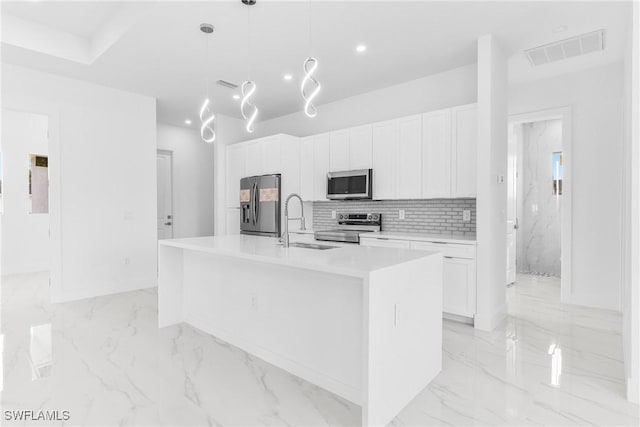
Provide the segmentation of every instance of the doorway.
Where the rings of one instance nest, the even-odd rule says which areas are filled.
[[[8,109],[2,109],[2,136],[0,176],[0,207],[2,211],[2,275],[8,275],[49,271],[51,267],[51,254],[49,200],[49,117],[46,115]]]
[[[570,109],[559,109],[531,113],[510,117],[509,126],[507,187],[508,194],[507,219],[507,286],[516,282],[516,273],[555,278],[559,278],[561,299],[565,303],[570,295],[571,249],[571,205],[570,154],[571,147]]]
[[[158,150],[157,153],[157,231],[158,239],[168,239],[173,238],[173,188],[172,184],[173,180],[172,165],[172,151]]]

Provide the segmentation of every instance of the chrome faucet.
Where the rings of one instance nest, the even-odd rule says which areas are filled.
[[[291,193],[287,198],[285,202],[284,219],[284,231],[281,238],[282,244],[283,242],[283,247],[289,248],[289,233],[288,224],[289,220],[300,220],[300,230],[305,230],[305,226],[304,209],[303,202],[300,196],[295,193]],[[301,216],[298,218],[288,218],[288,208],[289,200],[294,197],[296,197],[300,200],[301,210]]]

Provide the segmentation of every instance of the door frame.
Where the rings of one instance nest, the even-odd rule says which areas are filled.
[[[169,238],[174,238],[175,220],[175,215],[174,210],[175,206],[174,201],[174,166],[173,151],[164,149],[156,149],[156,155],[167,156],[169,157],[170,171],[170,187],[171,195],[170,199],[171,207],[171,220],[172,224],[171,229],[171,237]],[[158,184],[156,181],[156,193],[158,188]],[[156,196],[157,197],[157,192]]]
[[[509,115],[508,120],[509,125],[513,125],[554,119],[558,119],[562,120],[562,141],[563,163],[563,178],[562,182],[563,200],[563,207],[561,213],[561,303],[572,303],[572,296],[573,292],[572,283],[572,167],[573,160],[572,155],[572,111],[570,106],[565,106],[556,108],[540,110],[519,114]]]

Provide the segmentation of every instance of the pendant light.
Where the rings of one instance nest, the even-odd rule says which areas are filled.
[[[304,62],[303,65],[304,76],[301,83],[301,92],[304,103],[304,112],[308,117],[312,118],[317,116],[317,108],[314,106],[313,101],[319,93],[321,86],[319,82],[313,76],[318,67],[318,61],[314,56],[309,55]],[[308,0],[308,25],[309,47],[310,53],[312,49],[311,36],[311,0]],[[308,93],[305,89],[309,86],[312,88]]]
[[[209,79],[208,75],[209,71],[208,62],[208,47],[209,35],[213,33],[214,29],[213,25],[205,23],[200,25],[200,29],[206,36],[205,59],[205,64],[207,65],[205,68],[206,75],[205,79],[206,93],[205,99],[200,109],[199,115],[201,123],[200,134],[203,141],[207,143],[212,143],[216,140],[215,123],[214,124],[215,115],[211,108],[211,102],[209,96]]]
[[[253,97],[257,87],[255,82],[251,80],[251,62],[250,41],[251,37],[250,14],[250,9],[247,7],[247,80],[242,83],[241,88],[242,98],[240,106],[241,114],[245,121],[245,128],[248,133],[254,133],[254,125],[258,112],[258,108],[253,103]],[[255,4],[257,0],[241,0],[244,5],[251,6]]]

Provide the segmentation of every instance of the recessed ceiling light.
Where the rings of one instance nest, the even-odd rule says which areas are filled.
[[[288,81],[292,80],[293,76],[290,74],[285,74],[284,76],[284,80]]]
[[[240,98],[241,97],[237,94],[234,94],[233,97],[234,100],[239,100]]]
[[[360,44],[356,46],[356,51],[360,53],[366,52],[367,48],[364,44]]]
[[[552,30],[554,34],[560,33],[566,31],[568,27],[565,25],[561,25],[557,27],[556,27]]]
[[[187,125],[191,125],[192,123],[193,122],[189,119],[187,119],[183,122]]]

